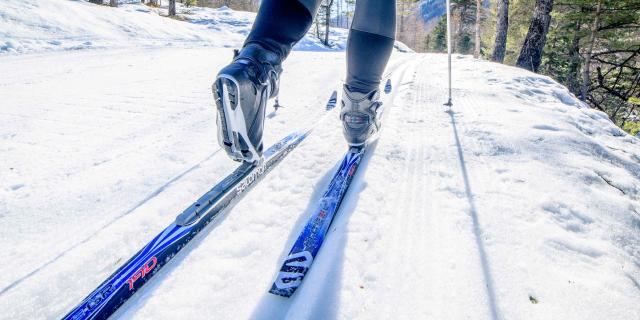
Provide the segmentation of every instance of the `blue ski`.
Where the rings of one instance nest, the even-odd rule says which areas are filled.
[[[302,283],[304,278],[316,257],[330,227],[363,157],[367,146],[360,148],[352,147],[345,155],[339,168],[333,177],[327,189],[320,200],[318,208],[309,219],[305,227],[294,244],[282,266],[269,292],[273,294],[289,298]],[[392,92],[392,84],[389,78],[384,87],[385,95]],[[336,99],[333,95],[330,101]]]
[[[223,211],[232,207],[242,196],[246,192],[254,186],[271,170],[275,167],[312,132],[312,128],[306,131],[293,133],[284,138],[264,152],[264,159],[260,164],[255,165],[244,163],[179,215],[176,220],[159,234],[122,266],[62,319],[106,319],[131,297],[199,233],[204,228]],[[336,103],[334,92],[326,107],[327,111],[333,109]]]
[[[304,229],[300,234],[283,264],[269,292],[281,296],[290,297],[301,284],[305,276],[317,254],[325,238],[329,228],[335,216],[355,174],[365,152],[365,148],[351,148],[345,155],[339,168],[333,177],[327,189],[321,199],[317,209],[308,221]]]

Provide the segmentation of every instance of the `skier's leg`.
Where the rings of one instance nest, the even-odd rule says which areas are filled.
[[[321,0],[263,0],[260,6],[258,14],[254,23],[252,29],[245,42],[245,46],[252,44],[258,44],[265,48],[277,54],[281,60],[285,59],[293,47],[306,33],[309,29],[312,23]]]
[[[346,84],[357,91],[367,93],[377,88],[380,84],[381,78],[392,51],[395,40],[396,23],[395,0],[357,0],[354,17],[349,34],[347,49],[347,75]]]
[[[347,77],[343,92],[341,116],[343,123],[343,133],[350,146],[361,146],[368,142],[380,129],[380,115],[382,111],[379,90],[382,75],[392,52],[395,40],[395,0],[357,0],[355,15],[350,29],[347,47]]]
[[[303,37],[310,27],[316,10],[321,0],[263,0],[258,15],[250,33],[234,61],[219,72],[213,88],[218,114],[218,140],[221,146],[235,161],[257,162],[262,155],[263,145],[262,140],[267,99],[277,96],[282,62],[288,55],[293,45]]]

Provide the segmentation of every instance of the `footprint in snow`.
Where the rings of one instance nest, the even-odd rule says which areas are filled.
[[[23,184],[16,184],[9,187],[12,191],[16,191],[26,186]]]
[[[551,131],[560,131],[560,129],[553,126],[547,125],[541,124],[543,125],[534,125],[532,128],[540,130]]]

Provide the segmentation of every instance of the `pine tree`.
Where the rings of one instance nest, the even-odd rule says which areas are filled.
[[[452,30],[453,37],[452,42],[452,51],[464,54],[470,54],[476,43],[472,39],[472,31],[476,25],[477,17],[477,0],[452,0],[452,25],[455,25],[455,30]],[[478,31],[478,37],[479,35],[479,29]]]
[[[447,29],[446,17],[441,17],[438,22],[433,32],[435,39],[433,46],[428,49],[432,49],[437,52],[446,52],[447,47],[447,34],[446,27]]]
[[[640,93],[640,3],[636,0],[564,0],[554,11],[554,20],[549,33],[549,42],[544,52],[542,72],[554,78],[564,84],[575,94],[593,107],[607,113],[614,122],[625,128],[638,128],[635,124],[640,122],[638,107],[633,101]]]

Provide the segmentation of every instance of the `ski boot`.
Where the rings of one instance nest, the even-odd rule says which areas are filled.
[[[363,93],[351,90],[346,84],[343,88],[342,104],[340,118],[343,123],[343,133],[346,140],[350,147],[361,148],[376,138],[381,126],[381,119],[383,108],[378,88],[368,93]]]
[[[218,140],[220,145],[233,160],[257,163],[262,160],[263,143],[262,139],[267,100],[277,96],[279,88],[279,78],[282,71],[279,56],[257,44],[248,44],[239,52],[235,51],[234,61],[220,71],[213,86],[213,91],[217,109]]]

